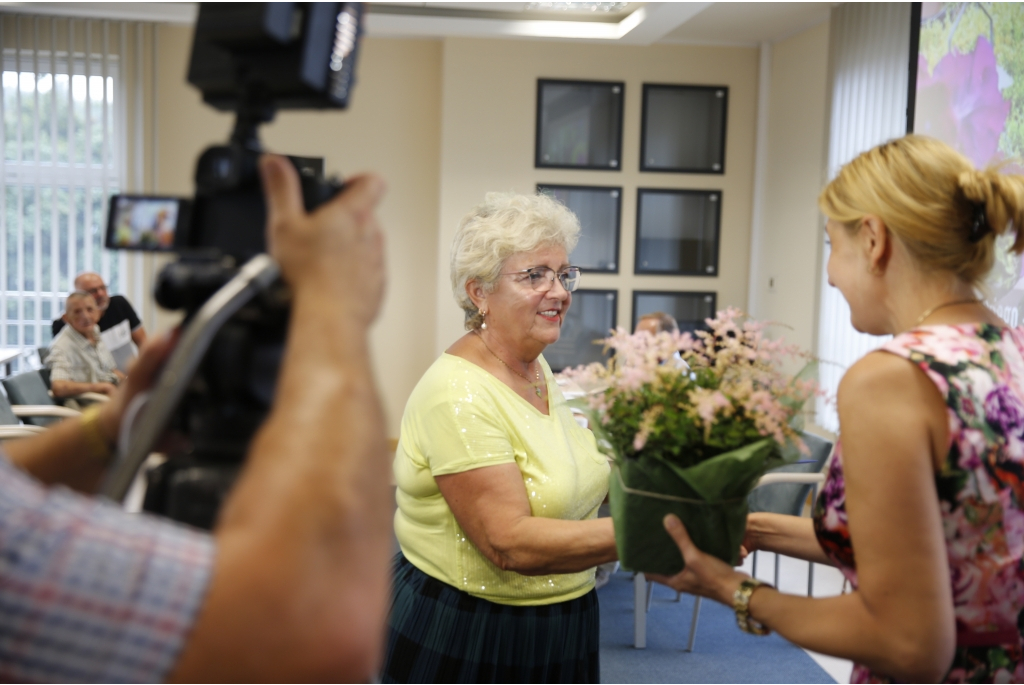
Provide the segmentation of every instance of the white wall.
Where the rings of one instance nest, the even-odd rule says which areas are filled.
[[[359,67],[359,79],[348,111],[284,112],[264,128],[263,141],[270,151],[325,157],[327,172],[348,175],[363,170],[375,170],[386,178],[390,190],[378,212],[387,237],[388,288],[382,312],[371,334],[375,370],[388,418],[389,435],[396,436],[405,401],[421,375],[432,361],[435,318],[435,282],[439,178],[441,44],[437,41],[369,38],[363,44]],[[197,91],[185,82],[192,28],[161,26],[158,44],[157,192],[172,194],[192,194],[195,159],[206,146],[227,140],[233,118],[203,105]],[[161,328],[177,320],[166,316],[160,319]]]
[[[757,318],[782,324],[772,332],[810,351],[814,349],[823,226],[816,205],[817,196],[824,182],[828,113],[827,81],[829,25],[827,21],[772,46],[768,113],[767,160],[765,168],[762,234],[754,270],[759,279],[753,289],[752,312]]]

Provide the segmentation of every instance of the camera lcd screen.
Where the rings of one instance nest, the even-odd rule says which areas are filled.
[[[121,249],[165,252],[174,250],[179,226],[187,226],[192,202],[182,198],[116,195],[111,197],[108,219],[106,246],[111,249]]]

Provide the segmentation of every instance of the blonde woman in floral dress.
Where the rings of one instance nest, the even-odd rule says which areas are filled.
[[[939,141],[911,135],[869,150],[844,167],[819,198],[831,243],[828,276],[850,305],[852,326],[864,332],[895,337],[850,367],[837,392],[841,438],[812,520],[768,514],[751,514],[745,546],[836,565],[852,583],[853,593],[819,599],[785,595],[696,550],[677,518],[665,522],[686,558],[686,570],[661,582],[733,605],[740,625],[753,632],[774,630],[802,647],[855,661],[852,681],[997,682],[1024,681],[1021,629],[1024,606],[1024,330],[1010,328],[981,302],[976,290],[992,265],[995,237],[1010,232],[1016,254],[1024,248],[1024,177],[976,170],[967,159]]]

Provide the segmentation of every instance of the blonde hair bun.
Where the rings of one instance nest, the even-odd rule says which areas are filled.
[[[979,170],[964,156],[943,142],[923,136],[911,134],[866,151],[844,166],[819,196],[819,207],[826,216],[855,230],[866,215],[878,216],[924,269],[951,272],[973,286],[978,286],[992,267],[994,256],[994,237],[1013,230],[1016,234],[1012,250],[1018,253],[1024,252],[1024,234],[1018,230],[1024,223],[1024,176],[1001,173],[997,167]]]

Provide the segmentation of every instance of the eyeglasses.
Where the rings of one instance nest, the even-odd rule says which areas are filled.
[[[580,267],[570,266],[556,272],[548,266],[538,266],[519,271],[502,273],[502,275],[526,275],[529,282],[533,290],[541,292],[547,292],[552,288],[556,277],[567,292],[573,292],[578,288],[581,276]]]

